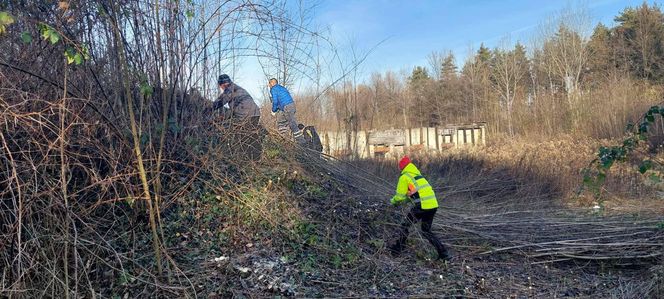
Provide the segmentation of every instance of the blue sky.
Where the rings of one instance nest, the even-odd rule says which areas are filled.
[[[388,70],[409,72],[416,65],[428,66],[427,56],[434,51],[443,52],[451,51],[457,59],[457,66],[461,66],[470,49],[476,50],[481,43],[491,48],[521,41],[527,48],[546,22],[565,10],[584,10],[588,15],[591,29],[600,21],[607,25],[612,25],[614,17],[628,6],[634,7],[642,4],[643,0],[595,0],[581,1],[471,0],[319,0],[313,22],[328,29],[337,46],[342,50],[347,49],[351,43],[360,51],[367,51],[378,45],[359,69],[360,79],[369,77],[373,72],[383,72]],[[264,82],[250,82],[247,87],[260,102],[264,88]],[[242,77],[251,78],[264,75],[258,70],[248,72]],[[298,90],[304,82],[290,88]]]
[[[641,5],[643,0],[544,1],[508,0],[493,1],[485,0],[464,1],[460,0],[416,0],[404,1],[382,0],[325,0],[319,8],[318,23],[329,24],[334,38],[339,41],[353,40],[359,48],[367,50],[387,38],[387,40],[378,46],[362,67],[362,73],[370,73],[374,71],[409,69],[416,65],[427,65],[427,56],[433,51],[452,51],[457,58],[457,64],[462,64],[470,48],[477,49],[481,43],[491,48],[501,45],[507,35],[512,43],[519,40],[527,46],[545,22],[566,9],[585,8],[593,25],[600,21],[608,25],[613,23],[613,18],[626,7]]]

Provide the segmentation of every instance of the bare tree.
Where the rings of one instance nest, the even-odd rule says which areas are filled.
[[[525,50],[518,44],[513,50],[498,49],[494,50],[494,56],[492,62],[492,68],[491,77],[494,88],[500,96],[500,102],[506,113],[508,124],[508,133],[514,137],[513,118],[513,109],[517,91],[527,74],[528,70],[528,62],[525,56]]]

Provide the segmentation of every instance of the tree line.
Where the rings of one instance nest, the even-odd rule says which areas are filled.
[[[408,74],[391,71],[373,74],[364,82],[348,79],[326,94],[326,100],[319,103],[305,103],[311,114],[323,127],[348,131],[397,127],[439,126],[443,124],[485,121],[491,133],[525,137],[548,137],[560,134],[576,134],[601,138],[620,136],[624,131],[625,125],[661,99],[664,63],[664,15],[659,6],[645,3],[637,7],[628,7],[618,14],[612,27],[599,23],[592,29],[584,12],[568,11],[557,17],[553,23],[543,27],[538,37],[528,46],[518,41],[512,45],[491,49],[483,45],[473,52],[459,68],[451,52],[435,52],[428,56],[429,66],[417,66]]]

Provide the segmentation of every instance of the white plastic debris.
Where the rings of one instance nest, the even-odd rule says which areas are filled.
[[[213,261],[217,262],[221,262],[229,260],[229,257],[225,256],[221,256],[213,259],[215,260]]]

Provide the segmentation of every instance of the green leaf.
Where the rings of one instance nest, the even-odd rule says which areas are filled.
[[[68,46],[64,52],[64,56],[66,57],[68,65],[74,62],[76,53],[74,49]]]
[[[664,221],[661,221],[663,222],[659,222],[657,225],[657,228],[660,229],[664,229]]]
[[[27,31],[25,31],[21,34],[21,38],[24,44],[30,44],[31,43],[33,39],[31,33]]]
[[[81,46],[81,50],[80,52],[82,55],[82,57],[84,60],[88,60],[90,58],[88,50],[86,46]]]
[[[190,20],[194,17],[194,13],[193,10],[187,10],[186,13],[186,17]]]
[[[655,114],[659,112],[659,107],[657,106],[651,106],[651,107],[648,111],[647,113],[650,114]]]
[[[2,34],[6,31],[6,27],[14,23],[14,18],[9,13],[2,11],[0,11],[0,34]]]
[[[57,32],[53,31],[51,31],[49,39],[51,43],[51,44],[55,44],[60,40],[60,36]]]
[[[2,11],[0,13],[0,23],[2,24],[9,25],[13,23],[14,22],[14,18],[8,12]]]
[[[51,44],[55,44],[56,43],[60,40],[60,36],[58,32],[48,25],[41,23],[43,24],[40,24],[41,35],[44,40],[51,42]]]
[[[626,131],[632,131],[634,129],[635,125],[633,123],[629,122],[626,127]]]
[[[40,33],[42,37],[44,40],[48,40],[50,36],[50,27],[46,26],[48,25],[40,24]]]
[[[606,178],[606,174],[602,172],[597,175],[597,181],[598,185],[602,185],[605,182]]]
[[[76,65],[78,65],[82,64],[83,60],[83,55],[82,57],[81,53],[76,53],[74,56],[74,61]]]
[[[658,174],[652,173],[649,177],[650,180],[654,183],[661,183],[662,180],[661,180],[660,176],[656,175]]]
[[[655,119],[653,114],[649,114],[646,116],[646,120],[649,122],[654,122],[654,118]]]
[[[639,167],[639,172],[642,174],[646,173],[646,172],[652,168],[652,161],[648,160],[643,160],[645,161],[642,161]]]

